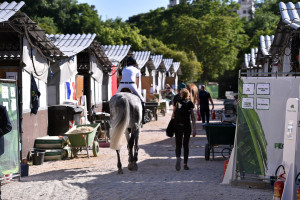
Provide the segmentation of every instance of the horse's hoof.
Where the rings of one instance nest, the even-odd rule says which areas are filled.
[[[128,169],[131,171],[133,171],[134,165],[133,163],[129,163],[128,165]]]
[[[138,170],[138,166],[135,162],[133,165],[132,171],[137,171]]]
[[[118,174],[123,174],[123,170],[122,169],[118,169]]]

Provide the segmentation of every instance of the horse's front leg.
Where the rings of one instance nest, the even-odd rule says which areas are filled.
[[[116,150],[118,159],[118,165],[117,163],[118,170],[118,174],[123,174],[122,166],[120,158],[120,152],[119,154],[120,150]]]

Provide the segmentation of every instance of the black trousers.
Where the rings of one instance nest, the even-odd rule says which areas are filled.
[[[206,122],[209,123],[210,113],[209,107],[201,107],[200,105],[200,114],[202,119],[202,123],[205,123],[205,118],[206,120]]]
[[[175,153],[176,151],[176,157],[180,157],[181,155],[181,149],[183,145],[184,153],[184,164],[187,164],[188,160],[189,152],[189,143],[191,131],[191,129],[185,129],[176,126],[175,136],[176,144],[176,148]]]

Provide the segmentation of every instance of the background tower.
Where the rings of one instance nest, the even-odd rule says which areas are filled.
[[[236,11],[237,13],[240,17],[241,18],[245,17],[248,21],[252,16],[251,17],[251,13],[254,14],[255,10],[254,4],[254,0],[238,0],[238,3],[241,5],[239,10]]]
[[[178,4],[178,0],[170,0],[169,3],[168,8],[172,7],[173,6]]]

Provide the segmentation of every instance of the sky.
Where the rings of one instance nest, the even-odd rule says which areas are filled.
[[[105,21],[107,19],[114,19],[117,17],[121,17],[123,21],[127,20],[129,16],[137,15],[137,14],[149,12],[151,10],[155,10],[156,8],[163,7],[167,8],[168,3],[169,5],[169,0],[78,0],[79,3],[87,3],[91,5],[95,5],[97,10],[98,10],[98,15],[102,15],[101,19]]]

